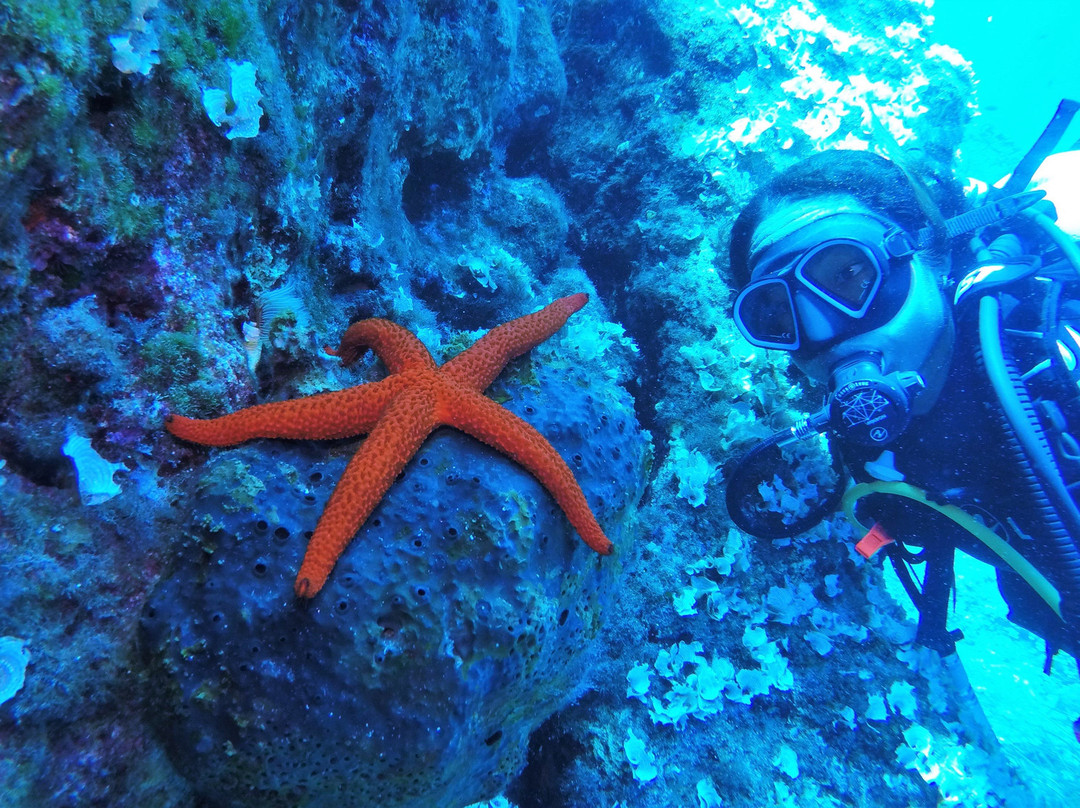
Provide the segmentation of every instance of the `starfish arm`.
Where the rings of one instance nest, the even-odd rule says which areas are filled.
[[[221,417],[209,419],[195,419],[177,415],[168,416],[165,423],[166,429],[180,439],[208,446],[229,446],[254,438],[331,439],[355,436],[371,431],[390,400],[401,386],[396,378],[388,378],[377,382],[355,386],[344,390],[323,393],[299,399],[255,405]]]
[[[326,348],[326,352],[340,357],[344,366],[351,366],[369,347],[382,360],[391,374],[408,370],[434,368],[435,363],[430,354],[418,338],[401,326],[383,319],[373,318],[354,323],[345,332],[337,349]]]
[[[481,394],[464,395],[460,394],[445,404],[445,423],[463,431],[512,458],[534,476],[550,493],[581,537],[590,548],[603,555],[611,554],[612,545],[595,518],[573,473],[552,445],[531,425]]]
[[[439,371],[446,377],[480,392],[487,388],[495,379],[509,360],[522,354],[549,338],[563,326],[571,315],[583,307],[588,301],[588,294],[578,293],[555,301],[537,312],[515,319],[494,328],[469,348],[444,364]]]
[[[320,591],[339,557],[399,474],[436,425],[434,418],[434,397],[429,386],[403,389],[386,408],[382,416],[348,464],[329,500],[309,542],[294,585],[296,596],[310,599]]]

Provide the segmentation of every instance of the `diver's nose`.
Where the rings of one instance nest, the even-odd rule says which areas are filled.
[[[822,342],[835,336],[833,325],[829,321],[824,312],[824,303],[800,290],[795,292],[795,306],[798,313],[800,327],[805,340],[811,342]]]

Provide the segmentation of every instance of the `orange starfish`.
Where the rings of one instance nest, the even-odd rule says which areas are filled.
[[[421,342],[404,328],[384,319],[367,319],[349,326],[335,352],[347,368],[370,347],[390,370],[387,379],[289,401],[258,405],[207,421],[170,414],[165,429],[178,438],[209,446],[228,446],[254,438],[335,439],[367,434],[332,494],[310,540],[294,585],[296,596],[310,599],[321,589],[338,558],[424,440],[437,426],[453,426],[516,460],[549,491],[587,545],[604,556],[613,548],[593,515],[571,471],[552,445],[532,426],[482,394],[508,362],[550,337],[589,300],[585,293],[560,298],[539,311],[500,325],[440,367]]]

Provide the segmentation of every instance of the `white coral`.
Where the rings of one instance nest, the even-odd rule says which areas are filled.
[[[113,476],[117,471],[127,470],[123,464],[110,463],[94,450],[89,439],[83,436],[73,433],[67,439],[62,449],[63,453],[71,459],[75,467],[81,501],[85,505],[96,505],[104,503],[121,492],[120,486],[114,481]]]
[[[23,687],[25,679],[25,671],[31,655],[25,648],[25,640],[14,637],[0,637],[0,705],[9,700]]]
[[[230,76],[230,90],[215,88],[204,89],[202,98],[205,111],[215,126],[229,126],[226,136],[230,141],[236,138],[252,138],[258,136],[261,119],[265,113],[260,103],[262,96],[256,85],[256,66],[250,61],[240,62],[228,61]]]
[[[132,15],[123,27],[125,32],[110,36],[109,40],[114,50],[112,61],[116,68],[125,74],[138,73],[145,76],[149,74],[154,66],[160,63],[159,49],[160,45],[158,36],[151,20],[146,18],[158,5],[158,0],[132,0]]]

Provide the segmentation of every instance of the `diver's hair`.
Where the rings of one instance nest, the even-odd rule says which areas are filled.
[[[776,175],[758,191],[736,219],[731,234],[729,258],[732,280],[739,287],[749,282],[749,252],[753,232],[766,214],[783,201],[800,201],[824,195],[842,193],[852,196],[872,211],[892,221],[913,233],[927,223],[927,218],[903,170],[891,161],[870,152],[849,150],[833,150],[815,154]]]

